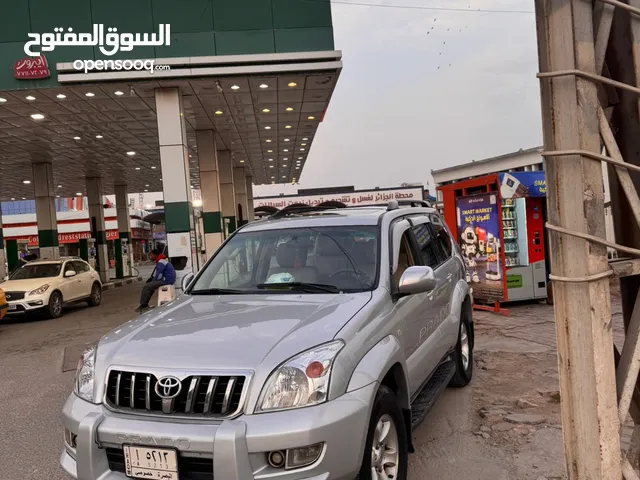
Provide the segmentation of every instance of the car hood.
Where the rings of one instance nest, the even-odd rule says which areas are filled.
[[[6,292],[28,292],[38,288],[46,284],[50,284],[57,280],[54,276],[51,278],[25,279],[23,280],[10,280],[0,283],[0,287]]]
[[[178,369],[256,369],[270,353],[278,363],[306,349],[331,340],[352,317],[371,300],[371,292],[352,294],[327,295],[323,294],[284,294],[209,296],[193,296],[183,295],[170,304],[141,316],[108,333],[100,342],[96,365],[106,370],[109,366]]]

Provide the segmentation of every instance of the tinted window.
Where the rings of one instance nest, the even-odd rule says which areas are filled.
[[[428,266],[435,269],[441,263],[441,254],[439,254],[439,248],[438,240],[427,222],[413,228],[413,232],[417,241],[417,242],[424,265]]]
[[[442,262],[446,261],[446,260],[452,256],[452,242],[451,238],[443,224],[441,218],[436,215],[430,215],[431,225],[432,228],[439,244],[441,255],[442,253]]]
[[[78,261],[74,261],[73,263],[73,267],[77,273],[82,273],[90,271],[90,266],[87,264],[83,262]]]

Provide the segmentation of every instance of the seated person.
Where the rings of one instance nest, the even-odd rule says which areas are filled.
[[[167,257],[157,249],[153,249],[149,255],[150,259],[156,262],[156,265],[151,277],[147,281],[141,292],[140,305],[136,310],[136,312],[141,312],[148,308],[150,300],[156,290],[162,286],[167,285],[173,285],[176,279],[176,273],[175,269]]]

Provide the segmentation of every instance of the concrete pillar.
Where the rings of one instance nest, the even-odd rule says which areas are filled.
[[[234,186],[236,205],[236,214],[238,227],[248,223],[248,211],[247,192],[245,174],[245,169],[243,168],[237,167],[233,169]]]
[[[0,282],[4,281],[7,276],[6,256],[4,246],[3,232],[2,225],[2,214],[1,203],[0,205]]]
[[[86,185],[91,236],[95,239],[96,257],[96,270],[99,274],[102,282],[105,283],[109,282],[110,277],[108,251],[104,212],[104,202],[102,178],[98,177],[86,177]]]
[[[129,266],[133,266],[133,249],[131,244],[130,225],[130,220],[127,189],[127,184],[117,184],[114,186],[115,192],[115,196],[118,230],[119,235],[117,240],[114,242],[116,278],[120,279],[133,274],[129,271],[125,272],[123,265],[123,255],[122,248],[123,240],[128,240],[127,252],[124,260]]]
[[[235,231],[237,227],[236,218],[236,204],[234,183],[233,166],[230,151],[226,150],[219,150],[217,153],[219,173],[220,191],[223,222],[223,232],[225,232],[225,237]]]
[[[254,207],[253,196],[253,187],[252,178],[251,174],[249,170],[245,170],[246,190],[247,194],[248,214],[248,221],[250,222],[255,219]]]
[[[215,131],[211,130],[196,131],[200,177],[202,208],[202,228],[206,257],[210,258],[224,240],[221,210],[220,185],[218,170],[218,163],[215,139]]]
[[[189,162],[185,121],[183,114],[182,97],[178,88],[156,88],[155,95],[162,175],[166,232],[166,238],[169,257],[187,257],[187,263],[185,270],[197,271],[198,266],[195,243],[193,211],[190,185]]]
[[[47,162],[40,162],[32,164],[33,172],[34,188],[37,223],[39,248],[40,252],[39,259],[60,259],[60,252],[58,238],[56,210],[55,205],[55,194],[53,178],[53,168],[51,163]]]

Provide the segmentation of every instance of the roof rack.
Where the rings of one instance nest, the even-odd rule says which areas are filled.
[[[341,208],[336,206],[326,205],[322,206],[298,205],[291,205],[282,209],[267,218],[276,219],[285,217],[289,215],[301,214],[311,212],[319,212],[329,210],[335,210]]]
[[[392,200],[386,205],[388,211],[396,210],[400,208],[400,206],[421,207],[425,207],[430,208],[433,206],[429,202],[421,200]]]

